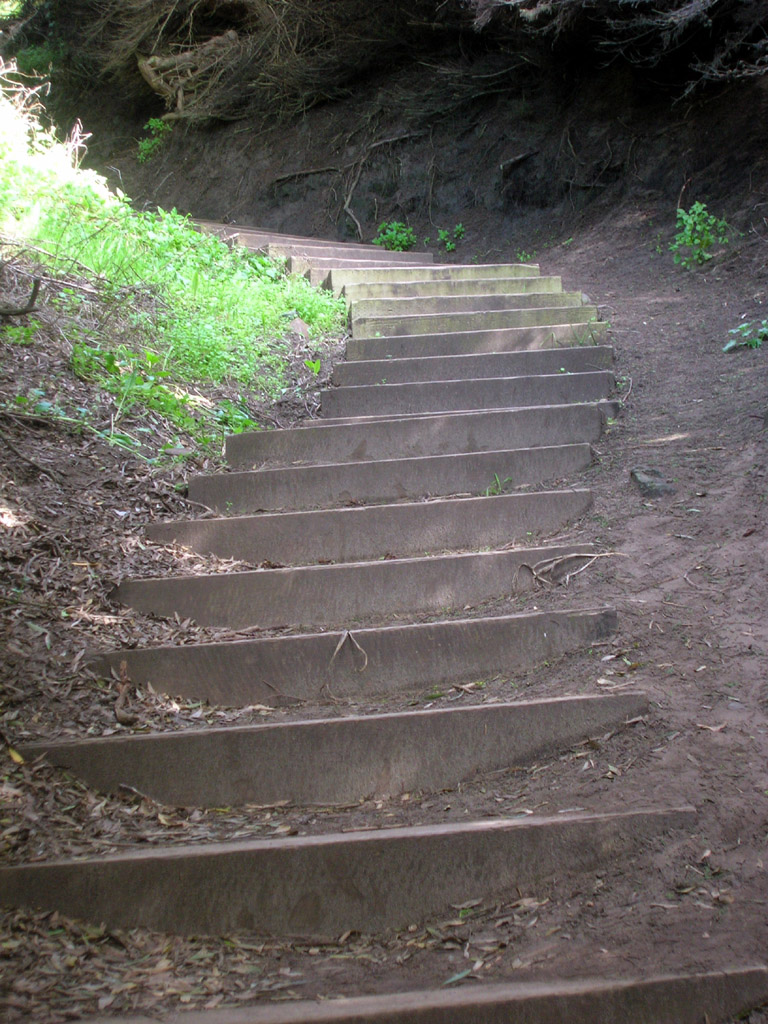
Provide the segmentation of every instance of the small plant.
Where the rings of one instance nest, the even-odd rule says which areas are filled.
[[[695,202],[688,211],[677,209],[677,224],[678,232],[668,249],[674,254],[674,261],[687,269],[704,263],[712,258],[710,250],[715,243],[724,244],[728,242],[729,226],[724,219],[718,219],[708,211],[705,203]]]
[[[535,251],[530,253],[522,249],[516,250],[515,257],[518,263],[526,263],[530,262],[535,259],[536,255]]]
[[[59,63],[64,55],[60,45],[55,45],[47,42],[40,45],[34,45],[21,49],[16,56],[16,65],[20,74],[29,77],[44,76],[50,72],[55,64]]]
[[[508,477],[503,480],[495,472],[493,481],[489,487],[485,490],[485,496],[498,496],[504,493],[506,488],[513,482],[513,478]]]
[[[225,399],[220,402],[214,413],[218,426],[229,433],[242,433],[248,431],[255,431],[261,429],[260,425],[252,419],[244,405]]]
[[[416,243],[416,238],[413,229],[401,222],[383,222],[379,225],[377,236],[372,240],[374,244],[391,251],[409,251]]]
[[[28,322],[28,324],[15,326],[5,325],[0,328],[0,340],[15,345],[24,346],[28,346],[34,343],[36,332],[41,327],[38,321],[33,319]]]
[[[723,352],[730,352],[743,347],[754,349],[759,348],[763,341],[768,341],[768,320],[764,320],[759,324],[748,322],[744,322],[737,327],[729,330],[730,339],[723,347]]]
[[[320,374],[321,368],[321,361],[319,358],[314,360],[308,359],[304,360],[304,365],[309,369],[312,374],[316,376]]]
[[[149,132],[149,136],[139,141],[138,146],[137,158],[139,162],[143,163],[153,158],[165,143],[172,130],[172,125],[159,118],[150,118],[143,128]]]
[[[437,234],[437,246],[443,246],[446,252],[450,252],[455,251],[457,243],[465,236],[465,228],[461,223],[457,223],[452,230],[448,229],[438,229]],[[429,245],[430,239],[425,238],[425,245]]]
[[[447,252],[453,251],[456,247],[455,243],[451,239],[450,232],[445,229],[438,229],[438,245],[442,244]]]

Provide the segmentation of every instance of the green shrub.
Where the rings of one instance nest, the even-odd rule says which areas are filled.
[[[149,132],[149,136],[139,141],[138,145],[137,160],[142,163],[146,162],[156,155],[165,143],[172,130],[172,125],[158,118],[152,118],[144,125],[144,130]]]
[[[63,57],[63,52],[60,46],[46,42],[40,45],[29,46],[19,51],[16,56],[16,65],[20,74],[30,77],[47,75],[54,65],[58,63]]]
[[[377,236],[372,240],[375,245],[381,246],[390,251],[409,251],[416,243],[416,238],[413,230],[402,222],[384,222],[379,225]]]
[[[674,253],[674,261],[687,269],[700,265],[712,258],[710,250],[715,243],[724,244],[729,240],[729,226],[724,219],[718,219],[708,211],[705,203],[695,202],[688,211],[677,209],[677,224],[678,232],[669,247],[670,251]]]

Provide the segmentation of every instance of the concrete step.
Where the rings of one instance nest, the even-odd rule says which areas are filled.
[[[303,427],[244,433],[227,437],[226,458],[234,469],[368,461],[499,450],[512,446],[521,447],[558,445],[564,438],[576,442],[594,442],[600,437],[602,426],[601,414],[597,405],[540,406],[488,412],[482,411],[340,423],[335,424],[319,420]],[[195,489],[198,478],[193,477],[189,486]]]
[[[607,323],[594,321],[587,324],[551,324],[538,326],[448,331],[430,334],[400,335],[362,339],[349,339],[345,356],[348,361],[394,358],[411,358],[534,350],[561,347],[589,347],[602,344],[607,332]]]
[[[378,268],[355,268],[350,265],[328,268],[330,272],[329,284],[337,291],[361,284],[376,284],[396,282],[400,284],[429,281],[451,282],[460,281],[518,277],[523,278],[540,277],[540,270],[537,265],[525,264],[458,264],[448,265],[444,264],[417,268],[400,267]]]
[[[407,317],[454,313],[482,313],[486,311],[516,310],[546,308],[574,307],[583,306],[582,294],[574,292],[543,292],[531,290],[522,293],[512,294],[502,293],[480,294],[445,294],[422,297],[383,298],[355,300],[351,307],[350,320],[353,326],[359,321],[382,317]]]
[[[311,239],[301,234],[287,234],[282,231],[274,231],[267,227],[258,227],[253,224],[226,224],[213,220],[196,220],[196,226],[209,233],[237,242],[242,240],[242,244],[256,249],[271,242],[276,244],[285,243],[297,243],[309,246],[340,246],[344,249],[367,251],[372,247],[361,242],[341,242],[337,239]]]
[[[423,381],[450,381],[498,377],[513,377],[559,373],[593,372],[611,368],[614,360],[613,346],[584,346],[579,348],[563,348],[501,353],[484,353],[467,355],[340,362],[334,366],[333,383],[341,387],[349,387],[378,384],[390,385]]]
[[[478,773],[529,763],[542,756],[554,755],[648,711],[648,701],[641,693],[566,697],[547,700],[288,722],[242,727],[228,727],[24,745],[19,750],[28,761],[45,755],[47,762],[71,771],[101,792],[116,792],[122,785],[173,807],[233,807],[248,804],[346,804],[372,798],[391,798],[414,789],[433,792],[454,786]]]
[[[361,832],[133,850],[97,857],[0,867],[0,903],[9,907],[42,907],[113,929],[143,928],[184,935],[225,935],[244,931],[275,935],[336,936],[350,930],[372,933],[409,926],[479,894],[489,902],[557,876],[592,871],[607,860],[616,861],[645,840],[673,829],[692,828],[696,815],[691,806],[599,814],[577,813],[519,819],[493,819],[457,824],[400,828]]]
[[[594,552],[592,545],[570,543],[541,547],[351,563],[187,576],[126,580],[116,587],[114,599],[142,613],[170,618],[176,615],[192,619],[199,625],[237,629],[250,627],[271,628],[290,626],[339,626],[361,622],[381,622],[400,614],[443,614],[529,591],[535,583],[532,568],[542,562],[562,559],[564,572],[580,567]]]
[[[420,414],[387,414],[374,416],[338,417],[327,417],[303,420],[295,423],[291,429],[302,429],[319,425],[326,427],[349,425],[365,425],[381,421],[394,422],[401,420],[428,419],[444,415],[470,415],[478,413],[478,410],[470,410],[460,413],[450,412],[446,413],[438,412],[431,412]],[[614,398],[601,400],[593,404],[600,410],[604,422],[606,418],[614,419],[618,416],[621,406],[620,400]],[[511,410],[488,410],[492,413],[499,412],[516,412],[520,410],[516,408]]]
[[[486,983],[337,999],[290,1001],[235,1009],[196,1013],[185,1010],[163,1018],[166,1024],[416,1024],[599,1024],[712,1024],[744,1019],[748,1012],[768,1002],[768,967],[740,965],[730,969],[707,972],[608,979],[593,977],[491,984]],[[121,1024],[156,1024],[156,1017],[140,1016],[120,1019]],[[92,1020],[92,1024],[113,1024],[115,1018]]]
[[[341,259],[364,259],[368,257],[378,259],[381,254],[386,255],[391,263],[406,262],[431,263],[434,258],[432,253],[405,253],[390,251],[381,247],[359,242],[342,242],[332,239],[311,239],[295,234],[284,234],[279,231],[271,231],[242,224],[222,224],[214,221],[198,220],[197,225],[207,231],[237,245],[264,252],[271,256],[288,256],[305,252],[308,256],[326,255],[325,250],[337,250]]]
[[[615,376],[609,371],[561,373],[534,376],[496,377],[468,380],[382,384],[332,388],[321,393],[321,408],[324,415],[340,417],[387,415],[416,415],[429,412],[507,408],[540,405],[562,405],[585,402],[595,402],[608,397],[615,387]]]
[[[352,337],[356,339],[409,335],[464,332],[505,328],[550,326],[557,324],[586,325],[597,321],[597,309],[593,306],[554,306],[523,309],[492,310],[461,313],[445,313],[360,317],[352,320],[351,329]]]
[[[396,261],[389,259],[385,251],[381,249],[380,254],[355,254],[354,258],[329,257],[305,254],[288,256],[287,269],[289,273],[305,276],[316,287],[330,287],[330,275],[332,270],[337,271],[337,278],[343,281],[347,271],[354,271],[378,269],[394,269],[398,271],[406,266],[422,268],[432,263],[432,255],[403,253],[404,258]]]
[[[562,289],[561,278],[556,276],[503,277],[421,280],[405,281],[398,279],[387,282],[348,284],[343,288],[343,294],[349,303],[372,299],[393,298],[428,297],[450,295],[524,294],[529,292],[550,293],[560,293]]]
[[[501,484],[505,490],[569,478],[591,466],[592,454],[589,443],[396,459],[301,466],[195,477],[189,482],[189,495],[192,500],[222,514],[238,514],[265,511],[318,509],[366,503],[379,503],[458,495],[482,495]]]
[[[410,694],[498,677],[513,678],[516,673],[607,637],[616,631],[616,612],[610,609],[541,612],[360,629],[351,634],[332,632],[239,640],[228,642],[120,650],[99,655],[93,666],[99,671],[120,675],[121,663],[125,661],[129,678],[137,685],[151,684],[158,692],[230,706],[258,703],[281,707],[306,700],[321,705],[340,699],[360,700],[382,695]]]
[[[265,562],[285,566],[370,560],[381,556],[404,557],[451,551],[491,548],[552,533],[585,514],[593,498],[589,490],[563,490],[371,506],[352,508],[148,524],[144,531],[150,540],[167,544],[177,542],[200,553],[241,560],[256,565]]]
[[[286,258],[312,262],[317,259],[350,260],[369,260],[398,266],[403,265],[421,265],[430,264],[433,258],[431,253],[419,253],[391,251],[372,245],[353,249],[330,242],[325,243],[300,241],[279,241],[258,244],[257,248],[264,252],[269,258]]]

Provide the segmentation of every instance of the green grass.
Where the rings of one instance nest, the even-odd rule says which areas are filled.
[[[276,399],[286,385],[287,349],[284,339],[291,320],[299,316],[307,325],[313,340],[344,331],[345,303],[313,287],[303,278],[287,276],[282,265],[194,230],[188,219],[175,211],[139,212],[101,176],[78,166],[76,148],[59,142],[39,124],[24,92],[9,78],[0,79],[0,225],[3,248],[17,252],[25,247],[53,273],[94,279],[128,321],[135,344],[107,360],[110,343],[101,336],[80,338],[74,349],[79,371],[91,374],[114,390],[133,379],[128,391],[137,401],[173,381],[239,382]],[[69,308],[84,300],[79,293],[63,288],[56,301]]]

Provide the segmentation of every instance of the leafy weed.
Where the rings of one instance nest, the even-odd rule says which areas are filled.
[[[416,243],[416,238],[412,228],[401,222],[395,221],[391,222],[383,222],[379,225],[377,235],[372,240],[374,245],[380,246],[390,251],[407,251],[413,248]]]
[[[760,323],[745,322],[734,328],[729,330],[730,338],[723,347],[723,352],[730,352],[743,347],[754,349],[760,348],[763,341],[768,341],[768,320],[764,320]]]
[[[677,209],[677,233],[669,248],[674,255],[674,262],[688,269],[706,262],[712,258],[711,248],[717,243],[726,244],[729,239],[730,227],[724,219],[719,219],[709,212],[705,204],[697,201],[687,210]]]

